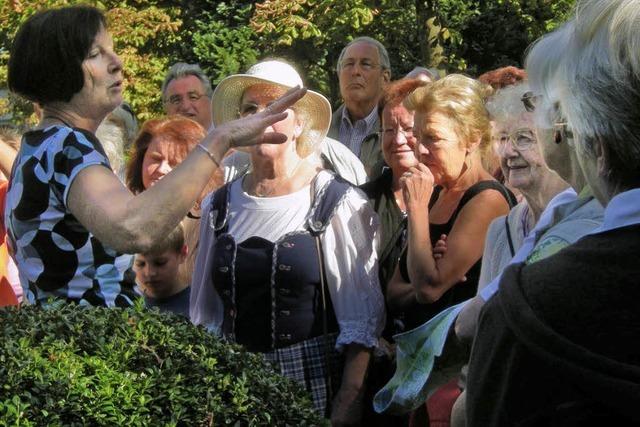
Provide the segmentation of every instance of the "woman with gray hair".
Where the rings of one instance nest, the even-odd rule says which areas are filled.
[[[639,43],[640,3],[636,0],[584,0],[577,3],[575,17],[563,27],[533,48],[527,63],[530,78],[541,82],[539,104],[536,110],[540,125],[560,143],[572,141],[579,165],[598,200],[605,206],[604,223],[588,235],[553,256],[531,264],[516,264],[506,270],[502,278],[499,292],[486,305],[481,317],[469,368],[467,411],[468,425],[637,425],[640,421],[637,408],[640,403],[640,314],[636,305],[640,294],[637,284],[640,262],[640,58],[637,48]]]
[[[264,354],[280,373],[302,384],[310,394],[318,412],[330,414],[333,425],[350,425],[359,422],[363,385],[371,349],[377,345],[384,321],[384,303],[377,276],[377,216],[362,193],[343,179],[321,168],[319,159],[314,153],[318,152],[328,129],[331,115],[329,102],[321,95],[310,91],[289,109],[287,118],[267,128],[266,133],[275,131],[287,135],[287,141],[281,145],[263,145],[257,149],[250,149],[251,171],[217,190],[204,200],[200,233],[200,246],[194,271],[190,307],[191,321],[242,345],[250,351]],[[251,67],[246,74],[233,75],[220,82],[213,95],[215,126],[221,126],[237,117],[250,117],[270,107],[278,96],[301,82],[299,74],[289,65],[279,61],[263,61]]]
[[[492,135],[493,145],[500,162],[505,183],[521,192],[523,198],[507,215],[496,218],[489,227],[485,243],[478,287],[479,291],[496,278],[509,263],[539,219],[542,212],[552,198],[569,186],[556,172],[548,168],[541,151],[534,125],[534,115],[528,100],[532,93],[528,83],[521,83],[498,90],[487,104],[487,109],[491,117],[493,126]],[[459,314],[456,324],[456,336],[470,348],[475,334],[479,313],[485,301],[477,295]],[[466,392],[463,392],[452,409],[452,425],[464,425],[459,420],[464,419],[464,403]],[[561,248],[560,242],[555,242],[554,249]],[[466,366],[460,379],[465,378]]]
[[[495,150],[499,156],[501,169],[506,182],[510,186],[520,191],[524,199],[511,210],[507,216],[498,218],[490,225],[486,240],[480,277],[478,285],[480,290],[498,275],[520,247],[525,237],[537,222],[543,210],[554,196],[569,186],[556,172],[549,169],[540,150],[535,130],[533,112],[526,108],[521,99],[530,96],[531,92],[527,83],[509,86],[498,91],[486,105],[493,123],[492,137]]]

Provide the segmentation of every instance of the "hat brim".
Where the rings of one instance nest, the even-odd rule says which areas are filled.
[[[238,118],[241,99],[244,92],[247,88],[257,84],[267,84],[288,90],[290,87],[269,80],[246,74],[239,74],[227,77],[218,84],[211,98],[211,103],[213,114],[213,122],[216,127]],[[329,101],[322,95],[309,89],[304,97],[295,103],[295,108],[303,110],[308,121],[305,127],[308,131],[306,136],[309,145],[318,148],[326,136],[331,122],[331,107]]]

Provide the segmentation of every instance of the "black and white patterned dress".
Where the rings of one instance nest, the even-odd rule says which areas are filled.
[[[135,277],[131,269],[131,256],[121,254],[101,243],[77,220],[67,207],[68,192],[71,184],[80,171],[91,165],[101,165],[110,169],[109,162],[98,140],[89,132],[64,126],[51,126],[45,129],[27,132],[23,137],[22,145],[14,164],[6,200],[5,219],[10,244],[13,250],[26,298],[32,303],[44,304],[51,298],[87,305],[112,307],[130,305],[137,295],[135,289]]]

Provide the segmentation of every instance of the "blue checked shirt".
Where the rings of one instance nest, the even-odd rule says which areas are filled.
[[[363,119],[358,120],[353,124],[350,118],[346,107],[343,109],[342,114],[341,123],[339,131],[339,140],[351,150],[355,155],[359,157],[361,149],[362,141],[369,135],[379,130],[375,128],[378,114],[378,107],[376,106],[369,114],[368,116]]]

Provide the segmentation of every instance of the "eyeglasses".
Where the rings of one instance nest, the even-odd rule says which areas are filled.
[[[377,64],[372,61],[365,59],[358,61],[352,59],[348,59],[340,62],[340,69],[349,71],[353,69],[358,65],[362,70],[366,71],[370,71],[378,67],[383,68],[380,64]]]
[[[182,104],[185,99],[182,95],[175,94],[169,97],[166,102],[176,107]],[[187,102],[194,103],[201,99],[203,97],[208,95],[195,92],[189,92],[186,97]]]
[[[399,133],[407,140],[414,138],[413,129],[412,127],[410,128],[390,128],[384,129],[379,132],[380,138],[395,138]]]
[[[510,141],[513,145],[514,149],[520,152],[528,150],[535,146],[537,141],[533,132],[528,129],[519,129],[510,134],[506,133],[499,134],[495,139],[497,143],[497,149],[499,153],[503,153]]]

